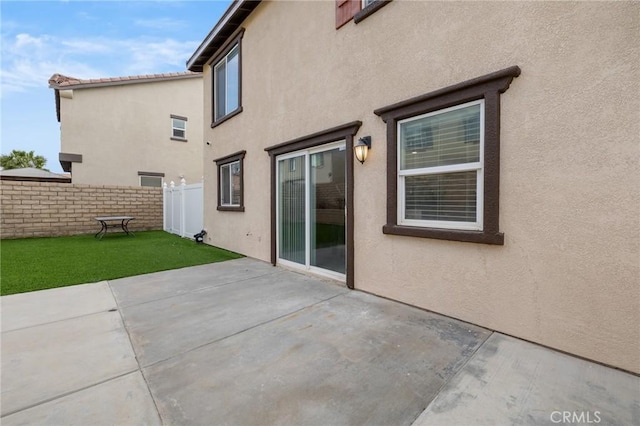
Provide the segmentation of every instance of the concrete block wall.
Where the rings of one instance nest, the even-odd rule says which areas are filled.
[[[0,186],[0,239],[55,236],[95,233],[100,229],[99,223],[93,219],[98,216],[119,216],[124,215],[136,217],[129,225],[130,231],[153,230],[162,230],[163,223],[162,189],[146,187],[103,186],[61,183],[17,181],[1,181]]]

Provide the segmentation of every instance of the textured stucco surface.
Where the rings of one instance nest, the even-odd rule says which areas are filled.
[[[274,2],[260,5],[246,22],[242,48],[243,112],[211,131],[211,69],[205,66],[205,138],[213,143],[204,149],[205,219],[209,243],[264,260],[270,259],[269,159],[263,148],[355,120],[364,122],[356,137],[372,135],[373,148],[365,165],[355,164],[355,287],[634,372],[640,372],[640,303],[639,268],[640,190],[638,186],[638,157],[640,68],[638,40],[640,4],[636,3],[393,2],[358,24],[351,22],[335,31],[333,2]],[[386,221],[386,128],[375,109],[514,65],[523,71],[501,98],[500,230],[506,234],[504,247],[386,235],[381,230]],[[245,213],[215,211],[216,175],[211,160],[245,149]]]
[[[164,180],[168,185],[172,180],[178,185],[182,174],[189,184],[202,180],[202,150],[203,144],[202,103],[203,95],[201,77],[183,79],[111,86],[74,89],[72,99],[61,95],[61,153],[82,154],[82,163],[72,163],[72,182],[84,184],[140,186],[139,172],[165,173]],[[172,140],[171,114],[187,118],[187,142]]]

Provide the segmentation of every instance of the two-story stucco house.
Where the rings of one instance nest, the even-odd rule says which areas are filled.
[[[205,139],[212,142],[204,151],[206,242],[278,265],[343,281],[349,287],[393,299],[639,374],[640,370],[639,216],[640,200],[638,157],[640,126],[639,3],[627,2],[436,2],[339,0],[335,2],[237,1],[231,6],[186,63],[190,71],[204,72]]]
[[[183,176],[188,182],[200,182],[202,177],[203,123],[202,118],[203,84],[202,74],[189,72],[84,80],[56,74],[51,77],[49,84],[55,91],[57,117],[61,127],[60,140],[61,146],[59,159],[63,169],[72,174],[72,183],[132,186],[161,186],[172,181],[178,183]]]

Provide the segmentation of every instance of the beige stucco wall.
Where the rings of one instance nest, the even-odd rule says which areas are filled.
[[[627,370],[640,372],[640,307],[639,267],[640,189],[638,185],[640,57],[638,45],[640,3],[476,2],[406,2],[396,0],[357,25],[352,22],[335,31],[333,2],[288,2],[262,3],[246,22],[242,48],[243,112],[213,130],[206,127],[204,138],[214,142],[205,152],[205,225],[209,232],[209,243],[265,260],[270,260],[269,159],[263,148],[355,120],[364,122],[357,136],[372,135],[374,146],[365,165],[355,164],[355,287]],[[372,113],[375,109],[514,65],[523,71],[501,98],[501,168],[500,227],[505,236],[505,246],[499,246],[385,235],[381,232],[386,220],[386,125]],[[216,175],[211,160],[245,149],[245,213],[215,211]],[[211,69],[205,67],[205,122],[210,120]]]
[[[202,160],[203,138],[202,104],[204,95],[201,77],[143,83],[74,89],[72,100],[61,95],[61,153],[82,154],[82,163],[72,163],[72,183],[140,186],[138,172],[165,173],[164,181],[180,183],[180,175],[184,175],[188,183],[199,182],[202,178]],[[187,125],[187,142],[171,140],[171,114],[188,118]]]

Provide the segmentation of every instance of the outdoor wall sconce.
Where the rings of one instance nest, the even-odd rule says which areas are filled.
[[[368,152],[371,148],[371,136],[365,136],[360,138],[354,146],[354,153],[357,160],[362,164],[365,162],[368,155]]]

